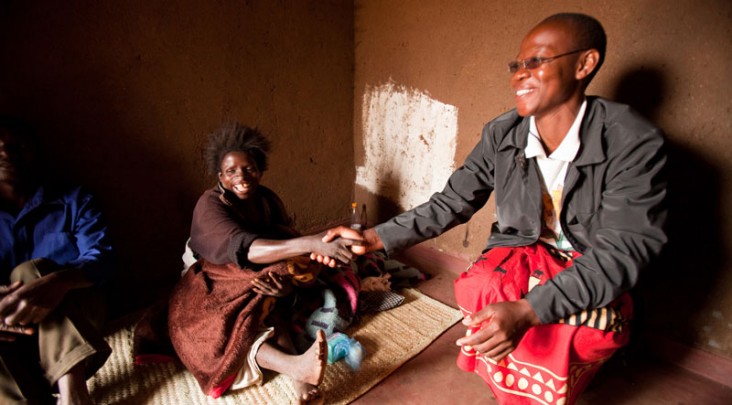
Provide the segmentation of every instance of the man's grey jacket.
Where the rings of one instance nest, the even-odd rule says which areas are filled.
[[[562,229],[574,248],[583,254],[570,267],[545,284],[533,289],[525,296],[543,324],[552,322],[583,310],[604,306],[635,285],[642,270],[658,255],[666,241],[664,226],[666,215],[665,143],[662,131],[640,116],[628,106],[608,101],[598,97],[587,97],[588,103],[580,131],[580,151],[567,170],[560,220]],[[461,167],[452,174],[442,192],[436,193],[425,203],[375,227],[388,253],[437,236],[457,225],[465,222],[487,202],[491,192],[495,194],[497,220],[493,225],[486,249],[499,246],[524,246],[538,242],[542,226],[541,174],[534,158],[526,159],[523,152],[528,139],[529,121],[511,110],[485,125],[479,142]]]

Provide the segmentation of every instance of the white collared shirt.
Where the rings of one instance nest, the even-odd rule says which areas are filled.
[[[528,141],[524,151],[526,159],[536,158],[544,182],[542,190],[543,210],[543,225],[540,239],[545,242],[564,250],[572,250],[572,246],[563,234],[559,221],[564,184],[568,166],[574,159],[579,151],[580,143],[579,131],[586,108],[587,103],[585,99],[581,105],[576,118],[559,146],[547,157],[539,135],[534,116],[529,117],[530,123]]]

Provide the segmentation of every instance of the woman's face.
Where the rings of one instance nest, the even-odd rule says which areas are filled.
[[[255,162],[246,152],[233,151],[226,154],[223,158],[220,164],[220,170],[218,174],[219,179],[224,188],[235,194],[239,199],[243,200],[252,196],[260,182],[262,175]]]

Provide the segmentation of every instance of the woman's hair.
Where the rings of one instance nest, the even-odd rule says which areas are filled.
[[[236,122],[223,124],[220,128],[208,135],[208,143],[204,151],[204,158],[210,174],[215,175],[220,171],[220,164],[225,155],[230,152],[243,152],[249,155],[254,161],[258,169],[262,172],[266,171],[268,167],[268,153],[270,149],[270,141],[256,128],[252,128]]]

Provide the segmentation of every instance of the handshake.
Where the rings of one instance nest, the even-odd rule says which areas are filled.
[[[322,235],[321,242],[326,244],[339,243],[341,247],[350,250],[345,255],[337,254],[325,254],[321,252],[311,252],[310,258],[331,267],[335,267],[336,259],[344,262],[343,258],[351,259],[353,254],[360,255],[383,248],[383,243],[373,228],[368,228],[362,232],[343,226],[339,226],[330,229]]]

